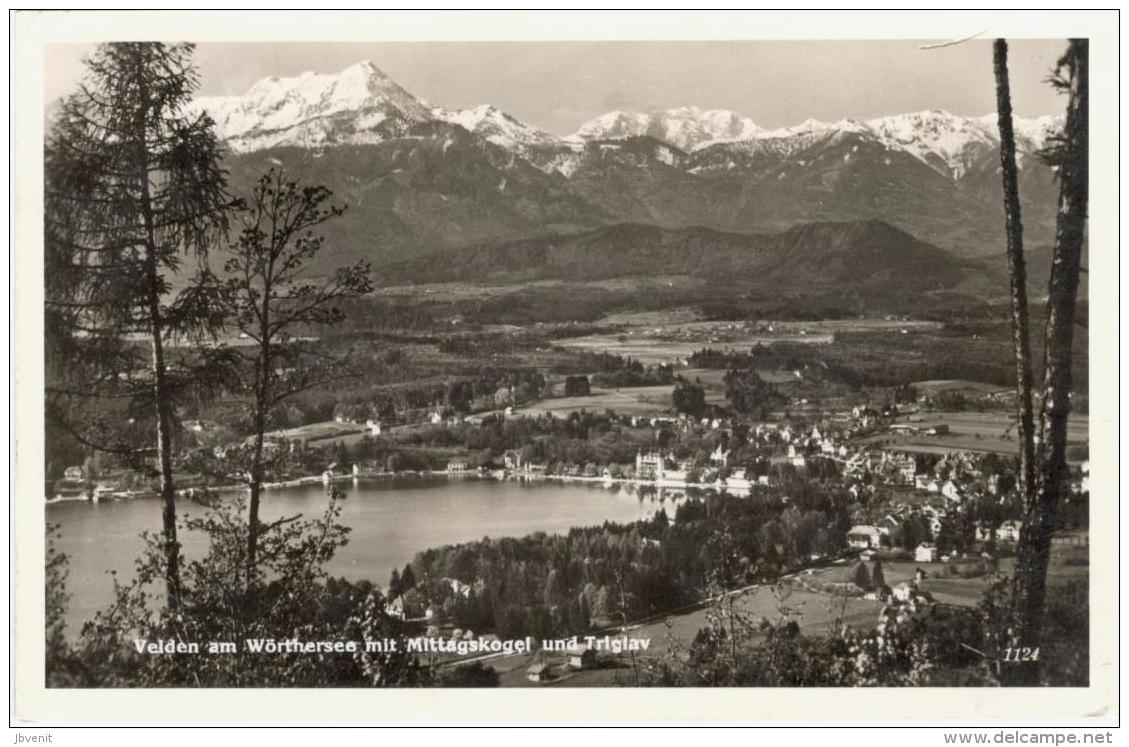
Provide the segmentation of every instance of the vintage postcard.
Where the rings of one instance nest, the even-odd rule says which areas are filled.
[[[1117,193],[1116,154],[1116,15],[1096,13],[721,14],[609,13],[16,13],[14,17],[13,488],[16,606],[14,719],[23,724],[132,724],[128,694],[145,690],[146,720],[184,724],[184,697],[220,722],[341,722],[429,719],[961,719],[1117,716]]]

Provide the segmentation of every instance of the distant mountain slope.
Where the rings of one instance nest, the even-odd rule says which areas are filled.
[[[970,276],[983,273],[982,265],[957,258],[881,221],[805,223],[773,236],[725,233],[703,228],[665,229],[650,225],[622,224],[570,236],[549,237],[471,247],[429,255],[385,268],[380,274],[381,282],[388,285],[421,282],[454,282],[508,283],[541,280],[589,281],[612,278],[687,275],[727,286],[770,287],[782,290],[833,288],[895,287],[901,291],[925,292],[952,288]]]
[[[804,284],[818,285],[822,284],[845,285],[894,284],[910,289],[925,291],[952,288],[977,267],[930,244],[923,242],[883,221],[871,220],[847,222],[823,222],[798,225],[776,236],[769,277],[786,284],[791,277]]]
[[[334,191],[333,201],[349,206],[344,216],[325,224],[326,245],[311,271],[320,272],[361,258],[380,264],[448,247],[558,232],[577,232],[608,223],[612,216],[566,188],[563,176],[549,175],[506,150],[471,135],[464,129],[444,123],[430,122],[414,126],[403,136],[371,145],[345,146],[315,150],[292,147],[270,149],[227,157],[233,191],[246,194],[259,174],[274,165],[306,184],[326,184]]]
[[[705,180],[725,182],[740,190],[731,197],[728,229],[751,231],[777,230],[797,222],[816,220],[880,219],[897,222],[915,235],[963,256],[976,256],[1002,248],[1003,214],[997,154],[986,154],[967,168],[963,181],[954,180],[934,165],[908,152],[889,148],[867,135],[837,130],[788,138],[713,145],[692,153],[690,170]],[[1049,182],[1049,168],[1025,169],[1022,176],[1029,227],[1034,234],[1053,216],[1053,201],[1040,186]],[[1034,180],[1041,188],[1034,194],[1029,187]]]
[[[467,110],[449,110],[438,108],[431,111],[437,119],[458,125],[500,147],[505,148],[540,166],[543,170],[552,171],[543,164],[546,154],[550,159],[557,154],[573,153],[584,149],[582,143],[567,143],[555,136],[531,126],[490,105],[483,105]]]

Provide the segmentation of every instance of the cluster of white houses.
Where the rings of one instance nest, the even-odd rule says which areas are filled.
[[[807,468],[813,460],[827,460],[838,463],[840,472],[856,496],[875,483],[906,486],[936,494],[943,504],[960,504],[976,494],[999,495],[999,475],[982,475],[978,467],[979,455],[971,452],[946,455],[932,469],[925,469],[913,454],[893,449],[872,447],[851,439],[873,427],[878,415],[865,408],[856,408],[842,423],[826,421],[811,427],[772,423],[757,424],[747,433],[747,444],[761,454],[756,464],[731,465],[731,453],[727,445],[732,440],[728,422],[706,419],[700,427],[721,429],[723,440],[708,457],[708,464],[673,458],[670,454],[655,450],[636,453],[633,472],[624,464],[622,476],[613,464],[590,476],[616,479],[623,477],[670,487],[700,486],[732,491],[746,491],[756,484],[769,484],[767,464],[786,464],[798,469]],[[550,466],[524,462],[519,451],[509,451],[503,455],[504,469],[511,472],[547,473]],[[699,424],[689,418],[635,417],[631,421],[658,428],[673,424],[696,430]],[[581,465],[566,465],[559,469],[565,476],[585,474]],[[449,467],[453,472],[466,468],[463,462],[455,459]]]
[[[696,481],[692,463],[687,460],[675,462],[660,452],[637,453],[635,463],[635,476],[637,480],[652,482],[659,486],[674,487],[683,487],[694,484],[732,492],[748,492],[754,484],[768,485],[768,475],[762,475],[756,478],[751,477],[744,468],[733,469],[726,477],[720,477],[720,471],[728,465],[729,453],[723,445],[719,445],[710,455],[711,467],[699,473]]]
[[[886,517],[877,525],[854,525],[848,532],[848,546],[861,551],[865,554],[871,554],[881,548],[889,545],[890,532],[895,526],[891,517]],[[921,542],[916,547],[906,548],[913,552],[915,562],[928,563],[947,560],[947,556],[940,556],[938,546],[932,542]],[[995,528],[995,537],[997,541],[1014,543],[1018,541],[1023,523],[1015,519],[1003,522]],[[981,525],[976,528],[976,539],[986,543],[992,536],[992,528]],[[934,537],[940,532],[939,522],[944,515],[934,513],[932,517]]]

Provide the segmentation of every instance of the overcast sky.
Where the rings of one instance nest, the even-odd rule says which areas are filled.
[[[200,94],[242,94],[261,77],[288,77],[306,71],[335,72],[362,60],[370,60],[411,93],[436,105],[459,109],[488,102],[529,123],[557,134],[569,134],[588,119],[611,110],[649,111],[687,105],[735,110],[767,128],[796,124],[809,117],[831,121],[847,117],[860,119],[926,109],[945,109],[961,115],[980,115],[995,111],[990,41],[976,40],[941,49],[921,50],[918,41],[716,42],[649,42],[233,43],[202,43],[195,57],[202,78]],[[1014,110],[1020,117],[1063,112],[1064,103],[1044,82],[1064,43],[1060,40],[1011,42],[1010,67]],[[83,69],[80,60],[90,46],[58,45],[48,48],[46,64],[48,101],[69,92]]]

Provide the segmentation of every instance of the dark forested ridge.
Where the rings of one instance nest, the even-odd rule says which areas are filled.
[[[880,220],[802,224],[776,235],[727,233],[705,228],[666,229],[642,224],[622,224],[574,235],[494,243],[434,254],[381,269],[382,283],[477,281],[495,283],[547,280],[590,281],[617,277],[685,275],[727,285],[734,283],[790,288],[859,286],[894,283],[916,291],[942,290],[985,274],[984,266],[974,261],[960,259]]]

